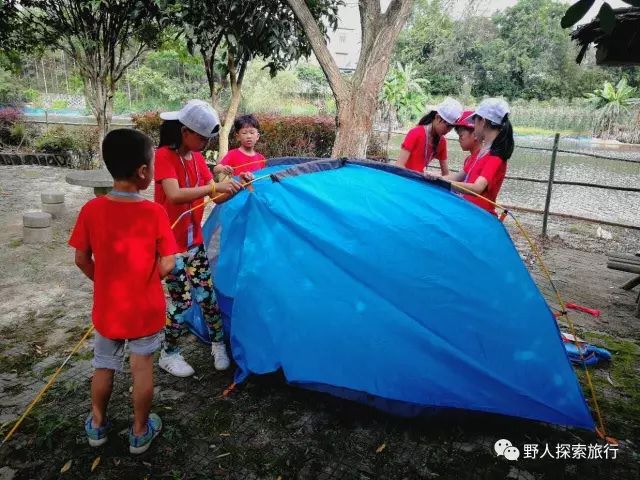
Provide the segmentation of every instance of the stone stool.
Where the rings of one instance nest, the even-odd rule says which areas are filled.
[[[23,214],[23,240],[25,244],[40,243],[52,242],[52,231],[51,226],[52,216],[50,213],[42,212],[28,212]]]
[[[64,215],[65,212],[64,193],[50,192],[41,194],[42,210],[44,212],[50,213],[54,218],[58,218]]]

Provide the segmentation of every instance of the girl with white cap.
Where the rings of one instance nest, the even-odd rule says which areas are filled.
[[[447,175],[449,171],[447,161],[447,143],[445,137],[462,113],[462,106],[456,99],[446,98],[443,102],[421,119],[416,127],[408,132],[402,144],[401,149],[396,165],[422,173],[434,158],[439,159],[442,175]]]
[[[507,171],[507,162],[514,150],[513,130],[509,118],[509,106],[506,101],[498,98],[489,98],[482,101],[473,113],[472,117],[474,124],[474,134],[482,146],[475,158],[471,157],[465,163],[462,171],[443,178],[452,181],[452,188],[461,193],[464,198],[495,215],[495,209],[493,204],[496,200]],[[429,178],[435,178],[441,176],[436,174],[425,174]],[[491,201],[491,202],[468,192],[473,192]]]
[[[207,102],[192,99],[180,111],[161,113],[162,122],[160,134],[160,143],[155,156],[155,201],[163,205],[172,225],[182,215],[207,197],[223,193],[233,196],[243,187],[236,179],[216,184],[201,152],[219,129],[219,119],[217,113]],[[177,342],[184,329],[184,314],[192,305],[192,294],[200,305],[211,336],[215,369],[222,370],[228,368],[229,362],[223,338],[222,321],[215,294],[201,227],[204,209],[198,208],[181,218],[173,230],[180,253],[176,257],[176,264],[165,280],[171,299],[167,306],[167,325],[165,329],[165,341],[160,357],[159,366],[171,374],[181,377],[191,376],[194,371],[181,355]],[[217,166],[213,173],[233,174],[231,167]]]

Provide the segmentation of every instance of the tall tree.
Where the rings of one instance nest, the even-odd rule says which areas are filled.
[[[219,154],[224,155],[228,149],[228,137],[240,103],[242,85],[249,63],[255,58],[260,58],[267,62],[265,66],[273,76],[301,57],[308,57],[311,53],[311,47],[302,29],[285,0],[263,1],[259,0],[164,0],[165,10],[171,12],[177,26],[181,27],[192,53],[198,52],[203,57],[213,105],[219,107],[219,88],[225,83],[231,87],[231,97],[220,133]],[[338,0],[315,0],[310,11],[313,18],[321,24],[320,32],[323,37],[328,26],[336,26]]]
[[[118,83],[129,66],[145,51],[156,44],[159,33],[160,10],[154,0],[21,0],[21,4],[24,8],[20,13],[25,22],[34,26],[40,41],[54,49],[59,48],[73,59],[82,78],[86,99],[97,121],[101,140],[108,131],[111,123],[114,97]]]
[[[18,0],[0,0],[0,45],[2,45],[2,53],[4,53],[15,48],[21,44],[22,36],[18,35],[18,31],[20,30],[19,19]]]
[[[365,157],[378,103],[378,96],[388,70],[392,51],[400,31],[410,15],[414,0],[392,0],[383,14],[379,0],[359,0],[359,6],[361,33],[361,50],[356,70],[351,77],[343,76],[329,50],[321,26],[313,15],[310,6],[317,2],[306,0],[287,0],[303,27],[317,58],[326,76],[336,100],[337,112],[337,134],[332,153],[333,157]]]
[[[456,94],[461,82],[458,71],[461,65],[456,58],[460,49],[454,40],[455,32],[455,23],[448,13],[451,2],[444,0],[416,0],[416,4],[406,25],[399,35],[393,58],[403,64],[413,64],[417,71],[417,75],[428,80],[430,85],[430,93],[438,95],[447,94]]]

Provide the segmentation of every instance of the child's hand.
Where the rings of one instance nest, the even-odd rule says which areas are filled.
[[[222,174],[228,176],[233,176],[234,172],[234,171],[233,167],[226,165],[217,165],[214,169],[214,173],[217,174]]]
[[[231,179],[217,184],[216,185],[216,193],[222,193],[227,194],[234,195],[243,188],[241,184],[235,179]]]
[[[424,173],[424,177],[428,180],[437,180],[442,178],[442,174],[439,172],[429,172],[425,170]]]
[[[239,177],[244,183],[248,183],[253,181],[255,177],[254,176],[251,172],[244,172],[240,174]]]

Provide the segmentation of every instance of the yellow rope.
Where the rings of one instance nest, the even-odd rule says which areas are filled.
[[[517,218],[503,206],[456,183],[456,188],[482,199],[509,214],[527,241],[542,270],[552,287],[564,315],[567,318],[576,346],[578,342],[575,327],[566,310],[565,303],[552,280],[549,272],[535,244]],[[72,356],[76,353],[93,330],[92,324],[87,331],[46,384],[30,404],[5,437],[1,445],[5,444],[13,435],[34,407],[41,399],[57,378]],[[578,351],[582,360],[589,389],[593,400],[599,426],[596,431],[602,438],[611,443],[617,443],[614,439],[607,437],[595,390],[581,350],[578,345]],[[208,197],[200,204],[182,214],[171,227],[173,229],[185,214],[205,206],[209,202],[225,196],[225,192],[212,197]],[[241,184],[245,187],[259,180],[270,177],[265,175]],[[225,390],[224,395],[228,395],[235,386],[234,383],[229,389]],[[211,192],[215,194],[215,181]]]
[[[182,213],[171,226],[172,230],[184,217],[184,216],[198,209],[204,207],[208,203],[219,199],[229,194],[225,193],[220,193],[212,198],[208,196],[203,202],[188,210]],[[241,184],[244,187],[250,186],[250,185],[259,180],[270,177],[270,175],[265,175],[263,176],[254,178],[254,179],[248,182],[245,182]]]
[[[11,429],[7,434],[0,445],[3,445],[11,438],[34,407],[41,399],[52,385],[73,355],[77,352],[84,342],[94,329],[92,324],[87,331],[63,362],[54,373],[44,387],[40,391]],[[171,227],[173,229],[184,215],[198,208],[203,207],[207,203],[227,195],[226,193],[220,193],[212,198],[208,197],[200,204],[186,212],[183,213],[174,223]],[[251,184],[259,180],[269,177],[271,175],[265,175],[260,177],[255,178],[251,181],[243,183],[243,187]],[[215,182],[214,182],[212,194],[215,194]]]
[[[92,324],[84,335],[72,350],[57,370],[56,370],[47,383],[40,391],[11,429],[5,437],[1,445],[4,445],[13,435],[36,404],[44,395],[57,378],[66,364],[70,359],[79,349],[88,336],[92,333],[94,328]]]
[[[555,285],[551,277],[551,275],[535,243],[515,215],[505,207],[463,186],[458,182],[450,182],[455,188],[482,199],[486,201],[495,207],[504,211],[514,220],[516,226],[526,240],[544,275],[549,282],[560,306],[562,315],[567,319],[571,333],[575,339],[573,341],[576,346],[580,356],[596,414],[598,425],[596,431],[599,436],[610,443],[618,443],[615,439],[607,436],[601,412],[591,377],[579,345],[577,333],[573,322],[566,309],[566,305]]]

